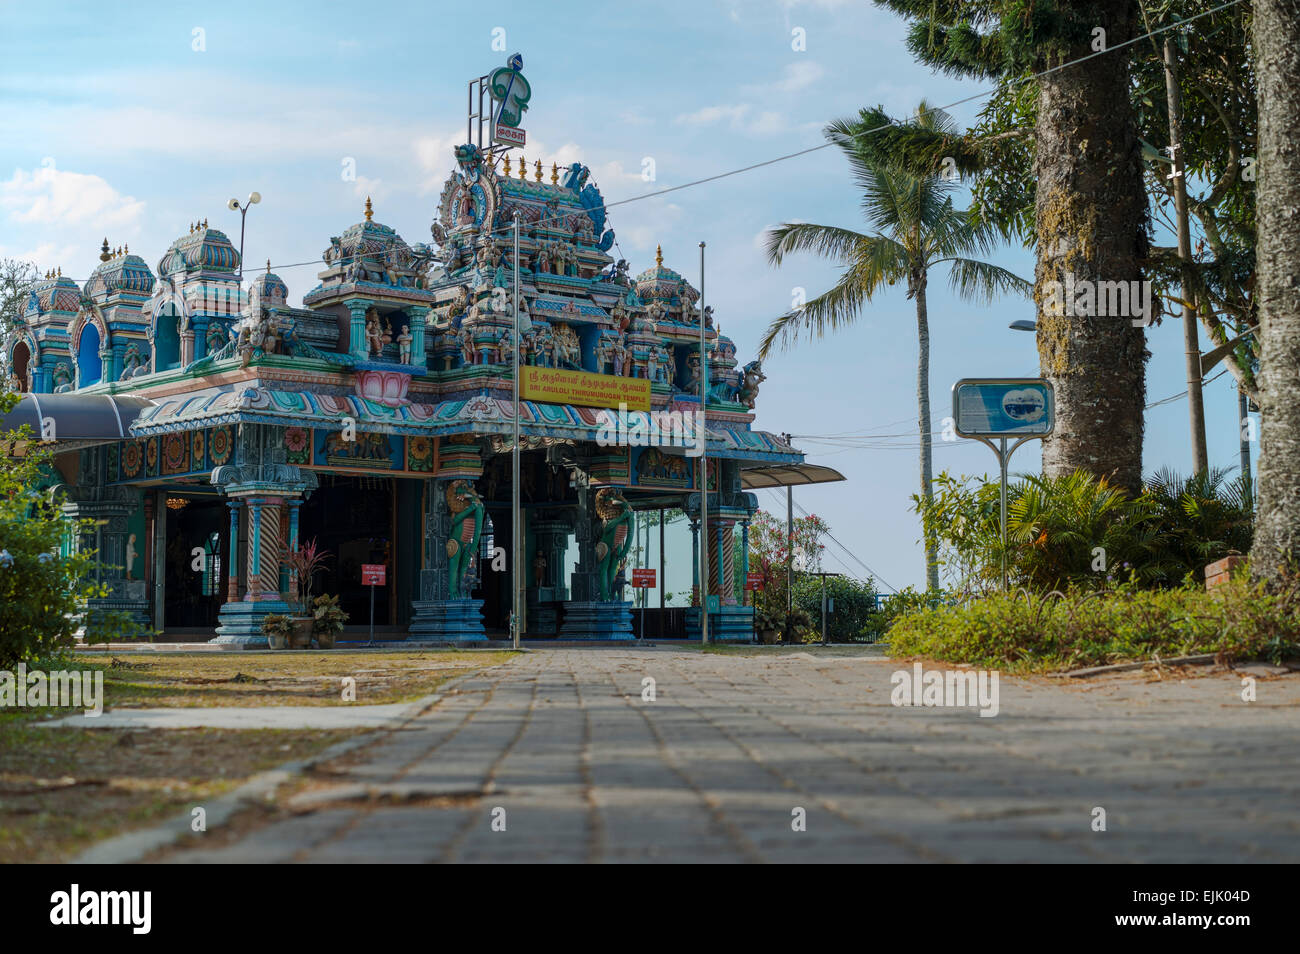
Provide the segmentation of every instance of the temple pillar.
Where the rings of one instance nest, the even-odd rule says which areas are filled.
[[[692,538],[695,549],[695,592],[700,595],[691,602],[695,610],[687,615],[687,634],[693,638],[699,638],[702,630],[702,601],[707,600],[710,640],[752,642],[754,638],[753,623],[753,608],[737,597],[735,524],[742,523],[743,568],[747,568],[747,523],[757,507],[754,495],[733,491],[709,493],[707,527],[700,528],[700,494],[691,494],[684,509],[692,523]],[[699,532],[707,532],[707,570],[701,574],[698,560]],[[725,487],[739,482],[723,480]]]
[[[598,575],[609,556],[601,557],[602,538],[606,523],[597,512],[596,497],[599,490],[583,479],[577,487],[578,504],[574,531],[578,543],[579,559],[571,578],[571,599],[564,603],[560,638],[576,640],[610,640],[633,639],[630,602],[623,602],[614,591],[603,597]]]
[[[482,474],[483,466],[479,448],[471,435],[457,435],[439,445],[437,475],[426,482],[426,508],[424,522],[423,566],[419,574],[419,595],[412,603],[411,636],[427,640],[453,642],[486,640],[482,614],[483,599],[474,597],[466,588],[473,585],[465,560],[467,547],[481,545],[482,524],[486,524],[486,510],[464,512],[463,495],[473,491],[473,482]],[[453,586],[453,570],[460,570],[460,587]],[[468,527],[467,521],[473,519],[482,522],[477,528]],[[456,499],[459,510],[453,512],[451,499]],[[453,540],[457,557],[448,552]],[[481,541],[474,543],[475,529]]]
[[[568,539],[573,530],[573,516],[562,510],[548,511],[531,520],[532,548],[525,555],[526,588],[528,632],[532,634],[548,634],[557,632],[558,620],[557,605],[568,599],[568,589],[563,580],[563,567],[568,548]]]
[[[349,330],[347,348],[348,352],[358,358],[365,359],[369,357],[369,344],[366,338],[366,312],[374,304],[370,300],[362,299],[348,299],[345,304],[349,313]]]
[[[213,472],[212,483],[224,492],[231,514],[230,567],[226,602],[221,607],[215,643],[260,647],[269,645],[260,628],[264,617],[272,614],[293,615],[294,609],[284,596],[282,570],[285,553],[283,512],[288,507],[290,534],[292,538],[293,516],[302,499],[316,489],[316,476],[287,463],[279,429],[268,425],[243,425],[237,440],[235,464],[222,465]],[[238,589],[238,561],[241,514],[244,528],[244,592],[241,598]]]
[[[419,306],[412,306],[405,311],[409,319],[409,330],[412,337],[411,344],[411,365],[415,367],[427,368],[426,341],[427,316],[430,309]]]

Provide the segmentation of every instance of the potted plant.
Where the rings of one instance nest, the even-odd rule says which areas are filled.
[[[754,629],[760,643],[766,645],[773,645],[779,642],[782,624],[781,618],[760,608],[756,608],[754,615]]]
[[[288,648],[294,629],[294,621],[285,615],[277,614],[269,614],[263,618],[261,625],[261,631],[267,638],[271,649],[279,650]]]
[[[296,611],[293,617],[294,629],[291,639],[291,647],[297,649],[309,649],[313,636],[315,619],[312,607],[311,596],[314,574],[323,568],[329,554],[319,549],[314,538],[307,543],[288,553],[285,560],[291,574],[291,581],[296,597]]]
[[[313,602],[312,634],[319,649],[332,649],[349,616],[338,605],[339,596],[322,595],[315,598]]]

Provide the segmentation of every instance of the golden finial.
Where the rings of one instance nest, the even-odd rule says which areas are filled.
[[[101,262],[107,262],[110,258],[108,241],[106,236],[103,241],[100,258]]]
[[[558,184],[558,166],[554,161],[553,163],[551,173],[551,177],[550,182],[554,185]]]
[[[269,275],[271,271],[271,261],[268,257],[266,264],[266,270]]]
[[[509,178],[511,174],[511,159],[509,154],[507,153],[504,159],[504,173],[505,177]]]
[[[521,154],[519,165],[519,178],[522,180],[526,180],[527,174],[527,165],[526,158]]]
[[[661,245],[657,245],[656,254],[656,267],[663,267],[663,260],[662,249]]]
[[[57,270],[57,277],[62,277],[61,266],[59,266]]]
[[[373,217],[373,211],[371,198],[367,196],[365,207],[365,218],[367,222],[371,221]]]
[[[125,254],[129,254],[129,244],[125,244],[127,245],[124,245],[124,252]]]
[[[202,224],[205,231],[208,227],[208,221],[205,216],[205,218]]]
[[[535,181],[541,183],[543,174],[541,161],[538,159],[535,164]]]

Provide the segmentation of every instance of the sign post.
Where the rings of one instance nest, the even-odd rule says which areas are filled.
[[[374,587],[386,585],[386,564],[362,564],[362,584],[370,587],[370,602],[369,645],[373,645],[374,639]]]
[[[642,589],[656,588],[656,570],[652,568],[633,568],[631,584],[633,588]],[[642,602],[640,625],[640,638],[644,640],[644,628],[646,607],[644,598]]]
[[[995,379],[961,379],[953,387],[953,418],[955,431],[959,436],[978,440],[990,447],[998,457],[1000,472],[1000,524],[1002,584],[1004,593],[1009,589],[1007,566],[1007,485],[1008,463],[1014,451],[1027,441],[1046,437],[1053,432],[1055,411],[1053,385],[1045,379],[999,378]],[[1008,439],[1015,440],[1008,449]]]

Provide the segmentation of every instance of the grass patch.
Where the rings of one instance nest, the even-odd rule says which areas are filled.
[[[30,719],[10,714],[0,718],[0,863],[64,861],[99,839],[156,822],[179,811],[199,805],[241,784],[255,773],[318,752],[363,730],[234,730],[192,729],[145,732],[139,730],[39,728]]]
[[[1214,653],[1230,660],[1263,658],[1275,662],[1300,655],[1300,582],[1271,594],[1242,577],[1208,592],[1196,586],[1154,591],[1124,586],[1107,592],[1071,593],[1060,599],[997,594],[960,607],[942,607],[914,612],[899,618],[888,633],[889,650],[893,658],[920,657],[1019,671],[1051,671],[1196,654]]]
[[[225,793],[258,772],[317,753],[339,741],[368,730],[284,730],[48,728],[37,723],[69,715],[68,709],[50,708],[0,710],[0,863],[68,860],[94,841],[151,823]],[[84,654],[28,664],[30,670],[103,670],[105,708],[315,706],[352,705],[341,701],[341,680],[345,675],[356,679],[356,705],[408,702],[434,692],[449,679],[507,661],[512,652],[337,652]]]
[[[322,706],[341,704],[342,677],[356,679],[356,704],[382,704],[410,701],[435,691],[442,683],[471,671],[504,663],[513,652],[465,652],[453,651],[397,653],[333,652],[257,653],[122,653],[104,657],[79,652],[67,668],[103,669],[106,708],[195,707]]]

